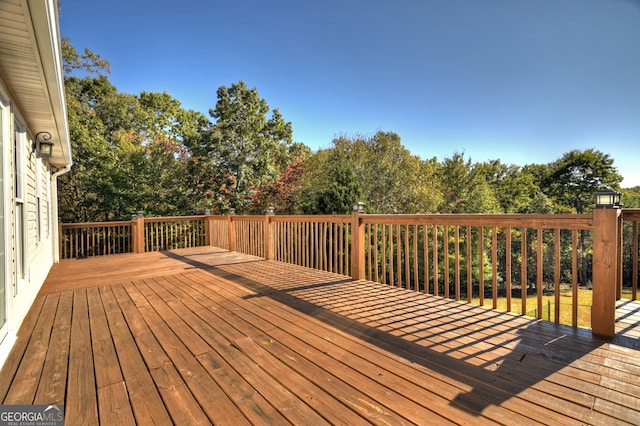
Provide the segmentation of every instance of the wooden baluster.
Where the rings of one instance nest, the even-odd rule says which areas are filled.
[[[537,282],[536,286],[537,290],[537,318],[540,319],[542,318],[543,296],[544,271],[543,264],[543,232],[542,228],[538,228],[537,231]]]
[[[438,294],[439,280],[439,275],[438,252],[438,227],[435,223],[432,228],[433,238],[432,237],[433,251],[433,276],[434,294],[436,295]],[[447,257],[447,251],[444,252],[445,258]],[[448,267],[448,262],[445,262],[445,267]]]
[[[527,228],[522,227],[521,232],[521,295],[521,315],[527,315],[527,288],[528,284],[527,269]]]
[[[478,246],[478,253],[479,275],[479,302],[480,306],[484,306],[484,290],[485,292],[484,284],[484,227],[480,225],[479,229]]]
[[[507,312],[512,312],[512,246],[512,238],[511,227],[505,227],[506,239],[506,280]]]
[[[560,321],[560,307],[561,265],[561,246],[560,229],[555,229],[554,234],[554,322],[559,323]]]
[[[459,301],[461,298],[461,289],[460,260],[460,236],[459,227],[457,224],[454,228],[455,236],[455,300]]]
[[[492,274],[492,305],[493,309],[497,309],[498,288],[497,290],[498,282],[497,266],[498,261],[497,254],[497,227],[494,226],[492,229]]]
[[[572,326],[575,327],[577,326],[577,320],[578,314],[577,307],[578,293],[579,295],[578,288],[579,283],[578,276],[578,232],[574,229],[572,232],[572,307],[571,305],[572,313]]]

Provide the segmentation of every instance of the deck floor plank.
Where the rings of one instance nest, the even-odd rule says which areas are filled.
[[[50,345],[47,351],[47,357],[44,364],[42,374],[42,379],[39,383],[37,392],[34,400],[34,404],[63,404],[65,397],[67,377],[67,372],[70,344],[71,322],[73,295],[72,291],[60,294],[59,301],[50,341]]]
[[[563,413],[568,412],[574,409],[573,413],[582,420],[607,422],[609,419],[609,413],[603,417],[597,413],[592,413],[591,408],[593,404],[594,395],[585,397],[581,391],[562,387],[556,392],[548,391],[547,396],[541,398],[539,404],[555,408]],[[502,318],[501,323],[509,322],[510,327],[505,327],[501,325],[496,326],[494,320],[490,321],[495,324],[490,327],[484,327],[485,330],[496,330],[500,332],[500,337],[509,341],[518,341],[517,346],[513,346],[513,351],[517,351],[519,345],[526,350],[527,358],[532,359],[537,358],[530,355],[540,351],[538,347],[550,346],[548,340],[544,340],[554,337],[558,337],[544,332],[527,336],[527,342],[523,345],[522,338],[519,334],[510,332],[510,328],[516,331],[522,328],[517,326],[518,322],[528,324],[541,324],[540,322],[523,318],[518,318],[512,319],[512,317],[498,314],[490,311],[480,310],[479,315],[484,316],[490,319],[498,316]],[[558,352],[555,356],[561,358],[563,361],[572,359],[590,350],[597,352],[601,346],[606,344],[591,341],[587,342],[581,339],[573,339],[566,335],[561,336],[572,341]],[[548,359],[546,354],[542,353],[543,357],[537,357],[547,364],[551,363],[550,368],[542,369],[527,369],[526,364],[518,369],[521,371],[519,375],[512,376],[516,378],[516,382],[526,376],[522,371],[529,371],[533,376],[526,380],[535,380],[535,383],[543,382],[537,385],[537,389],[546,386],[553,388],[553,384],[548,384],[541,381],[552,371],[556,371],[558,368],[557,364]],[[461,335],[457,331],[449,335],[440,333],[436,333],[439,338],[443,338],[445,342],[453,342],[457,345],[464,343],[469,336],[473,336],[470,342],[477,341],[483,337],[471,334]],[[387,318],[394,323],[392,328],[386,328],[387,334],[406,336],[407,334],[402,331],[401,323],[408,318],[411,319],[411,316],[391,315],[390,313]],[[465,322],[469,325],[474,326],[474,319],[478,314],[472,316],[467,314],[463,316],[458,315],[444,314],[445,322],[450,323],[452,317],[456,318],[457,326],[454,330],[469,330],[469,327],[461,326],[460,322]],[[403,306],[400,301],[397,305],[401,312],[412,312],[411,306]],[[432,325],[437,326],[438,318],[431,318],[421,322],[429,324],[430,330]],[[323,305],[321,298],[315,296],[314,304],[327,307],[327,305]],[[537,394],[529,389],[531,396],[527,397],[533,401],[537,400]],[[364,295],[357,296],[351,291],[356,300],[367,299]],[[399,297],[405,301],[411,299],[409,295]],[[447,351],[448,356],[455,356],[456,351]],[[576,403],[575,399],[584,398],[583,403]],[[354,300],[347,305],[352,306],[358,305]],[[435,342],[430,348],[438,347],[438,342]],[[503,371],[507,372],[509,370],[500,368],[500,374]],[[388,288],[386,291],[393,292],[394,288]],[[360,320],[366,319],[366,316],[361,315]],[[467,362],[472,362],[473,358],[467,358]],[[286,280],[283,279],[279,281],[286,284]],[[456,304],[453,308],[460,311]],[[468,309],[478,310],[477,308],[469,307]],[[580,410],[580,405],[587,409]],[[416,295],[415,292],[404,292]],[[283,283],[280,288],[286,287]],[[550,325],[557,329],[558,326]],[[307,294],[306,288],[303,294]],[[366,283],[369,287],[372,284]],[[560,327],[566,330],[566,327]],[[578,335],[583,333],[574,333]],[[558,402],[555,405],[554,400]],[[346,313],[343,309],[342,313]],[[604,388],[603,392],[607,392]],[[566,402],[562,400],[566,398]],[[569,348],[565,349],[567,345]],[[537,374],[540,372],[544,374]],[[550,403],[549,396],[551,397]]]
[[[211,248],[194,248],[162,253],[109,256],[93,259],[65,261],[55,266],[17,335],[17,341],[0,374],[0,399],[4,403],[64,403],[68,424],[250,424],[259,425],[302,424],[530,424],[589,424],[596,425],[639,424],[640,415],[640,302],[618,301],[618,336],[609,340],[596,339],[589,331],[498,312],[413,291],[254,257]]]
[[[211,299],[202,294],[203,289],[199,286],[189,287],[193,282],[187,277],[179,276],[173,291],[183,293],[189,306],[200,305],[199,315],[209,323],[216,323],[216,329],[239,349],[243,349],[243,353],[262,365],[268,364],[274,367],[267,370],[276,369],[282,373],[273,375],[280,379],[292,377],[291,371],[282,368],[285,364],[290,368],[292,362],[301,363],[307,358],[300,357],[299,353],[308,351],[308,348],[296,352],[283,349],[291,344],[290,339],[285,338],[287,346],[279,344],[277,340],[259,331],[264,322],[262,318],[251,326],[234,319],[234,315],[216,316],[225,311],[222,307],[218,308]],[[373,424],[402,424],[400,418],[387,416],[379,409],[371,410],[377,403],[366,395],[349,386],[317,365],[309,361],[305,363],[303,368],[298,368],[294,370],[309,381],[312,385],[305,383],[305,387],[311,386],[312,394],[305,400],[332,423],[345,422],[355,425],[365,421],[361,415],[366,417]],[[237,331],[242,329],[253,344],[259,343],[260,349],[264,349],[263,341],[267,341],[271,349],[267,351],[274,356],[269,358],[256,347],[246,350],[249,345],[241,344],[248,340]],[[274,359],[279,360],[283,365],[276,364]],[[330,411],[325,411],[328,406],[332,407]],[[204,329],[206,335],[211,334]],[[280,350],[272,350],[274,346]],[[215,313],[209,310],[214,308]]]
[[[184,421],[189,424],[207,424],[209,421],[201,406],[195,398],[191,388],[187,385],[186,380],[197,380],[199,376],[196,371],[189,375],[181,374],[180,370],[184,370],[184,358],[180,350],[180,342],[170,335],[164,323],[149,304],[135,306],[129,295],[136,292],[132,283],[127,286],[118,286],[114,288],[114,294],[122,310],[126,321],[139,342],[144,341],[144,345],[139,347],[158,389],[174,422]],[[138,339],[144,335],[144,340]],[[168,345],[163,343],[169,340]]]
[[[327,349],[323,344],[325,340],[329,339],[330,345],[328,350],[334,352],[339,348],[343,350],[337,356],[350,360],[349,364],[356,372],[363,371],[386,369],[394,362],[388,358],[389,354],[383,351],[375,351],[370,356],[371,364],[359,363],[353,361],[367,354],[366,348],[361,347],[353,348],[353,342],[348,339],[340,340],[340,334],[329,328],[314,332],[315,336],[309,334],[313,327],[303,323],[307,322],[307,317],[284,318],[286,323],[301,324],[301,329],[296,333],[296,337],[310,343],[314,340],[316,349],[324,353]],[[432,409],[438,401],[437,394],[447,390],[448,385],[452,389],[450,393],[445,395],[445,400],[450,401],[465,390],[470,390],[469,386],[461,388],[461,381],[444,382],[449,379],[443,375],[438,375],[434,372],[447,368],[448,359],[444,359],[442,364],[434,364],[427,379],[420,380],[420,384],[436,394],[426,394],[415,388],[408,389],[405,382],[407,377],[415,377],[418,373],[414,370],[406,370],[398,373],[398,382],[386,385],[397,391],[404,388],[403,398],[413,399],[421,397],[422,401],[428,401]],[[464,397],[458,399],[455,403],[464,405],[466,409],[473,410],[476,406],[477,415],[480,410],[477,406],[477,400],[482,398],[484,392],[488,400],[495,399],[495,389],[481,390],[477,387],[474,396],[464,401]],[[282,308],[278,309],[271,309],[267,308],[253,318],[248,319],[249,322],[256,322],[270,318],[270,311],[280,313]],[[465,418],[464,414],[459,411],[451,413],[441,407],[441,415],[446,418],[456,414],[458,418]],[[364,379],[357,377],[351,377],[351,381],[361,383]],[[519,417],[518,411],[509,412],[512,418]],[[387,373],[377,377],[393,377],[392,374]],[[476,418],[474,423],[480,423],[482,418]],[[341,376],[350,377],[342,371]],[[530,414],[533,408],[528,406],[528,410]],[[371,379],[376,380],[375,374]],[[274,322],[279,320],[270,319]],[[524,418],[519,419],[524,422]]]
[[[225,318],[219,318],[208,314],[206,309],[193,300],[180,299],[167,302],[173,311],[210,344],[215,350],[196,357],[216,380],[221,387],[238,403],[246,417],[251,421],[263,422],[267,424],[284,424],[288,423],[283,414],[279,411],[237,371],[242,371],[242,366],[236,368],[235,366],[244,356],[235,342],[244,338],[246,336],[234,329],[231,333],[223,333],[231,328],[227,323]],[[180,281],[171,281],[169,285],[177,285]],[[159,285],[163,285],[163,281],[158,281]],[[249,364],[247,359],[242,364]]]
[[[4,404],[17,404],[23,401],[27,404],[32,404],[35,397],[49,347],[51,332],[55,317],[59,299],[59,295],[49,295],[46,299],[34,328],[35,332],[32,334],[24,353],[24,357],[27,362],[22,362],[16,374],[19,379],[16,386],[12,386],[5,399]]]
[[[101,424],[111,424],[119,422],[126,424],[134,424],[135,422],[128,395],[120,367],[119,362],[99,290],[97,287],[87,288],[87,299],[89,308],[92,346],[95,368],[95,377],[98,396],[98,408],[99,416]]]
[[[75,289],[73,293],[73,307],[71,325],[70,347],[75,349],[70,351],[69,356],[67,394],[65,401],[65,415],[84,425],[93,425],[99,423],[98,412],[98,404],[96,390],[94,361],[91,346],[91,335],[89,319],[89,310],[87,298],[87,293],[85,289]]]
[[[145,297],[150,304],[138,307],[141,316],[157,340],[159,347],[153,351],[166,353],[167,358],[175,368],[176,373],[180,375],[185,386],[185,391],[190,391],[192,401],[191,406],[197,402],[200,406],[192,408],[194,414],[207,414],[212,421],[228,424],[240,424],[246,421],[244,417],[228,397],[220,399],[221,392],[212,392],[210,390],[218,387],[214,380],[210,377],[196,359],[194,354],[190,353],[186,341],[193,338],[203,341],[200,337],[191,333],[186,334],[185,331],[189,330],[181,319],[174,315],[160,303],[159,297],[151,292],[146,296],[134,285],[127,287],[127,293],[138,298]],[[198,356],[211,350],[210,349],[196,351]],[[137,283],[142,287],[149,289],[142,283]]]
[[[99,288],[112,337],[118,356],[119,362],[131,404],[131,408],[137,423],[142,424],[171,424],[171,419],[167,410],[140,352],[135,338],[131,332],[116,300],[112,288],[108,286]]]
[[[399,376],[395,377],[396,383],[382,383],[381,377],[386,377],[386,382],[392,379],[394,374],[382,374],[378,372],[384,368],[379,365],[354,362],[364,349],[360,343],[350,342],[346,344],[350,350],[337,351],[336,330],[324,326],[319,322],[314,325],[305,324],[305,319],[293,316],[277,317],[270,313],[274,311],[279,312],[285,308],[274,302],[272,307],[270,303],[262,310],[253,306],[243,312],[238,310],[226,311],[223,316],[228,319],[238,314],[243,322],[233,322],[236,328],[245,327],[250,324],[262,329],[268,342],[285,341],[288,347],[302,346],[299,350],[288,358],[310,357],[310,362],[321,366],[332,376],[334,381],[343,380],[348,383],[359,383],[359,387],[368,395],[380,395],[379,401],[386,401],[386,404],[392,404],[402,401],[403,412],[407,412],[408,400],[419,400],[421,396],[432,407],[437,404],[437,395],[421,393],[422,389],[413,388],[407,389],[406,378]],[[216,291],[207,297],[214,303],[229,299],[225,297],[218,299],[214,294],[230,292],[230,286],[216,286]],[[441,408],[441,422],[446,422],[446,418],[455,414],[460,418],[464,418],[466,414],[457,410],[446,410]],[[428,407],[416,408],[415,418],[433,417],[435,413],[423,411]],[[378,363],[387,365],[390,361],[389,354],[375,353]],[[192,287],[201,291],[200,283],[204,281],[204,277],[190,280]],[[393,412],[393,406],[374,410],[375,411]],[[349,359],[348,369],[340,360]],[[477,424],[483,420],[475,417],[473,422]],[[403,373],[415,374],[415,371],[403,371]],[[259,296],[252,299],[252,301],[262,300]],[[360,411],[364,411],[362,404],[358,404]],[[367,377],[367,371],[376,371]],[[239,290],[238,297],[244,292]],[[368,404],[375,404],[375,399]],[[295,324],[303,324],[300,328]],[[447,399],[444,405],[448,405]],[[387,394],[386,398],[381,396]],[[390,396],[396,394],[395,398]],[[305,370],[309,369],[308,364]]]
[[[578,403],[569,398],[565,398],[566,392],[563,388],[562,392],[554,392],[548,393],[532,388],[522,390],[526,393],[525,399],[535,403],[533,407],[527,407],[526,411],[527,415],[533,416],[536,421],[543,422],[553,418],[554,411],[559,422],[563,417],[567,423],[566,416],[568,414],[575,418],[576,425],[585,421],[592,422],[600,422],[605,425],[609,420],[609,416],[598,413],[591,412],[591,406]],[[510,381],[505,381],[501,382],[501,389],[512,389],[514,395],[523,385],[517,381],[523,377],[516,376],[515,384]],[[383,340],[388,340],[392,347],[393,342],[387,329],[387,333],[378,333]],[[483,374],[473,371],[468,374],[474,375],[476,379]],[[399,324],[395,328],[398,328],[401,322],[396,315],[393,321]],[[404,313],[403,304],[399,303],[399,311]],[[483,382],[489,383],[491,379],[488,376]],[[323,306],[317,299],[314,306],[318,305]],[[359,298],[366,299],[366,294],[362,294]],[[474,392],[474,398],[477,397],[478,388]],[[524,383],[536,383],[536,381],[529,382],[525,381]],[[455,336],[450,339],[455,341]],[[304,306],[298,309],[303,310]],[[509,403],[514,402],[509,399]],[[522,321],[531,322],[523,319]],[[550,407],[553,411],[549,411]]]
[[[44,304],[46,296],[36,298],[36,299],[24,319],[13,346],[2,368],[2,374],[0,374],[0,400],[3,404],[7,404],[6,397],[12,386],[18,385],[19,379],[15,381],[15,375],[20,367],[25,352],[30,341]]]
[[[224,331],[230,328],[220,325],[224,322],[227,323],[227,318],[223,319],[217,319],[211,324],[216,324],[216,330],[220,333],[219,337],[211,339],[212,346],[218,348],[219,341],[225,342],[223,346],[229,346],[237,350],[243,351],[241,346],[251,346],[251,339],[242,332],[224,336]],[[213,332],[207,322],[187,311],[185,304],[174,300],[170,299],[167,302],[175,312],[175,314],[185,319],[190,327],[206,336],[212,336]],[[281,377],[287,377],[287,384],[296,383],[298,378],[289,371],[281,370],[277,372],[277,362],[267,357],[257,359],[249,354],[244,350],[244,355],[246,355],[270,375],[272,380],[277,380]],[[324,399],[324,394],[314,394],[308,398],[304,395],[309,393],[309,382],[302,385],[290,386],[287,389],[312,408],[316,409],[316,413],[323,414],[316,405]],[[298,423],[303,419],[313,420],[313,417],[308,417],[307,410],[298,408],[294,411],[299,412],[302,418],[292,419],[290,414],[280,410],[278,417],[282,416],[289,417],[289,420]],[[171,282],[158,280],[157,282],[168,294],[171,286],[177,287],[178,281]],[[264,416],[269,409],[261,408],[260,415]],[[194,306],[198,304],[194,301],[189,301],[188,306]],[[183,301],[187,296],[183,292],[180,297]],[[224,353],[225,349],[218,349]],[[199,315],[203,315],[201,310]],[[269,367],[265,367],[267,363]]]

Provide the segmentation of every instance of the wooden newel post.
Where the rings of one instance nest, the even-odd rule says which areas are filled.
[[[144,228],[144,212],[140,211],[137,214],[132,216],[132,251],[135,253],[145,253]]]
[[[206,208],[204,217],[205,237],[205,245],[208,246],[212,246],[213,236],[213,218],[209,209],[207,209]]]
[[[593,273],[592,310],[591,325],[593,334],[606,337],[613,337],[615,333],[615,315],[618,283],[620,278],[618,261],[619,257],[619,217],[622,211],[618,208],[596,208],[593,212]]]
[[[352,236],[351,257],[351,276],[353,280],[360,280],[365,279],[365,239],[364,224],[361,220],[361,214],[364,210],[364,203],[354,203],[352,213],[352,219],[351,232]]]
[[[274,260],[274,239],[273,222],[271,218],[275,213],[274,207],[269,207],[265,216],[264,229],[264,258],[267,260]]]
[[[236,251],[236,235],[235,222],[233,219],[234,215],[230,214],[229,216],[228,214],[228,232],[229,246],[228,248],[230,252]]]

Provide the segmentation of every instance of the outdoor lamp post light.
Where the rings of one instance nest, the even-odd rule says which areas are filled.
[[[362,202],[354,202],[352,205],[352,211],[355,212],[360,213],[364,213],[364,208],[365,204]]]
[[[32,145],[32,149],[36,152],[36,157],[52,157],[53,153],[53,146],[54,144],[51,140],[51,133],[44,131],[37,133],[35,137]]]
[[[596,208],[604,209],[611,208],[621,208],[620,200],[621,202],[621,193],[611,190],[604,190],[602,191],[596,191],[594,194],[596,198]]]
[[[235,215],[236,213],[236,212],[235,208],[229,208],[229,215]]]
[[[275,208],[273,206],[269,206],[268,208],[267,206],[266,213],[268,215],[275,215]]]

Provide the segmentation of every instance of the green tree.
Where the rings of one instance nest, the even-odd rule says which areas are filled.
[[[71,75],[76,71],[80,71],[89,74],[93,74],[104,75],[104,73],[110,73],[110,63],[106,60],[102,59],[99,55],[86,48],[84,50],[82,54],[78,53],[76,49],[71,45],[70,40],[66,37],[61,37],[61,47],[63,62],[63,71],[65,75]]]
[[[117,158],[107,138],[108,132],[107,127],[92,107],[100,98],[113,95],[114,89],[105,77],[94,79],[79,79],[74,77],[65,81],[67,103],[67,111],[74,163],[69,173],[59,177],[59,210],[62,220],[66,222],[83,222],[109,219],[109,212],[114,211],[117,201],[114,197],[116,183],[112,172],[117,162]]]
[[[501,213],[549,213],[549,207],[544,201],[545,197],[542,193],[534,175],[529,169],[514,165],[508,165],[503,163],[499,160],[492,160],[487,162],[476,164],[473,169],[478,173],[483,176],[491,188],[500,206]]]
[[[210,109],[210,115],[216,120],[203,135],[201,139],[190,144],[197,163],[203,187],[214,195],[215,208],[221,212],[233,206],[238,212],[249,211],[253,197],[260,187],[276,180],[279,173],[291,160],[289,149],[292,145],[292,124],[284,120],[277,108],[268,116],[270,109],[266,101],[260,97],[256,89],[250,89],[241,81],[228,87],[222,86],[217,91],[218,98],[215,109]]]
[[[593,193],[598,190],[609,189],[619,189],[622,177],[614,166],[614,160],[609,155],[594,149],[588,149],[583,151],[573,150],[567,153],[550,165],[550,170],[544,186],[547,192],[561,207],[579,214],[590,211],[595,204]]]
[[[500,206],[494,190],[488,182],[482,168],[472,164],[471,159],[465,161],[464,154],[456,153],[450,158],[444,159],[439,172],[443,201],[438,211],[442,213],[495,213],[500,212]]]
[[[208,122],[202,114],[182,109],[179,102],[166,93],[142,93],[138,96],[120,93],[102,72],[103,63],[93,64],[98,55],[79,57],[74,49],[68,46],[64,49],[66,69],[76,74],[86,71],[90,76],[66,75],[65,80],[68,115],[74,162],[70,173],[60,178],[60,212],[64,221],[94,221],[129,218],[131,213],[141,209],[151,215],[185,214],[193,212],[193,201],[197,196],[190,188],[188,176],[185,172],[189,155],[185,141],[197,138]]]
[[[424,161],[410,153],[401,143],[400,137],[396,133],[380,131],[371,137],[360,136],[352,137],[341,136],[333,140],[333,147],[316,152],[306,163],[307,167],[301,183],[307,200],[305,206],[308,213],[314,213],[318,207],[315,202],[323,188],[327,188],[335,182],[335,177],[350,169],[361,191],[361,198],[349,201],[364,201],[368,211],[378,213],[422,213],[435,211],[440,199],[436,184],[438,164],[435,160]]]
[[[317,201],[318,213],[325,214],[347,214],[351,211],[353,202],[360,200],[362,195],[353,170],[346,166],[343,166],[333,170],[333,178],[331,184],[326,188],[319,192]]]
[[[636,186],[636,187],[624,189],[622,191],[622,202],[624,207],[633,208],[640,208],[640,186]]]
[[[558,208],[568,212],[582,214],[591,211],[595,205],[594,192],[598,190],[609,189],[619,189],[619,185],[622,179],[613,165],[614,161],[609,155],[594,149],[588,149],[583,151],[573,150],[565,154],[549,166],[549,170],[544,188],[549,196],[553,198]],[[588,237],[586,232],[581,231],[579,244],[580,268],[579,282],[584,285],[589,282],[590,272],[589,258],[587,257],[586,242]]]
[[[400,137],[396,133],[379,131],[364,144],[364,153],[360,158],[362,165],[358,176],[367,202],[371,205],[371,210],[382,213],[426,213],[435,211],[439,198],[435,184],[437,167],[434,161],[424,161],[417,156],[413,155],[402,145]]]

